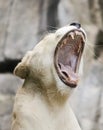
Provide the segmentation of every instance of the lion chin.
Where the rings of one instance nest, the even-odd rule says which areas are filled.
[[[59,29],[55,32],[48,35],[36,45],[32,51],[27,52],[27,53],[22,60],[17,66],[14,71],[14,74],[25,80],[22,86],[23,87],[20,87],[16,95],[15,100],[13,112],[12,125],[12,130],[81,130],[74,114],[71,109],[68,101],[71,94],[75,87],[77,87],[79,79],[80,79],[79,74],[80,66],[83,52],[86,40],[86,34],[79,23],[73,23],[71,24],[66,26]]]

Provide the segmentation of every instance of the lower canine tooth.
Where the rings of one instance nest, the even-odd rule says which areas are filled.
[[[78,52],[79,54],[81,47],[81,46],[79,44]]]
[[[64,46],[62,45],[59,47],[62,48]]]
[[[64,46],[67,42],[67,39],[64,39],[63,42]]]

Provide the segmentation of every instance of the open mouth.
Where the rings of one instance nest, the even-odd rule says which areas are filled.
[[[71,87],[76,87],[78,83],[79,79],[78,72],[81,59],[82,54],[83,52],[85,41],[85,37],[84,33],[80,30],[73,30],[69,32],[60,40],[60,41],[57,45],[56,50],[55,48],[54,60],[54,64],[59,77],[62,81],[63,82],[67,85]]]

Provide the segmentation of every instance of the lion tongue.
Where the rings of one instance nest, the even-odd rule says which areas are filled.
[[[79,79],[79,77],[76,72],[75,74],[74,72],[70,66],[68,65],[63,65],[61,62],[60,64],[60,69],[62,74],[65,75],[66,79],[67,80],[68,80],[72,83],[77,83]]]

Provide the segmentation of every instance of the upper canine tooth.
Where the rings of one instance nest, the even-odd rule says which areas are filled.
[[[74,33],[72,32],[68,35],[70,35],[73,40],[74,38]]]
[[[75,34],[78,35],[78,31],[75,31]]]
[[[85,43],[85,39],[83,33],[82,36],[83,40]]]
[[[78,31],[75,31],[75,34],[83,37],[84,39],[83,33]]]
[[[78,31],[75,31],[76,36],[77,35],[80,35],[81,37],[82,33]]]

